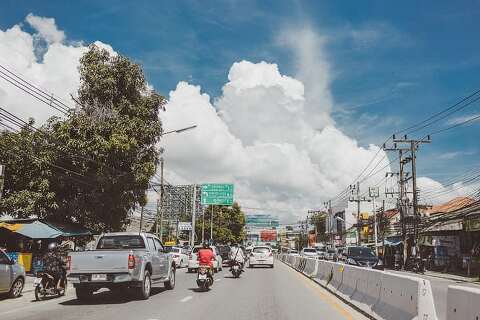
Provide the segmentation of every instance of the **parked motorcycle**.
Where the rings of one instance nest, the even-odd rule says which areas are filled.
[[[235,260],[234,259],[231,263],[231,267],[230,270],[234,278],[239,278],[242,272],[244,272],[243,268],[243,264],[242,263]]]
[[[67,285],[67,281],[66,277],[65,272],[63,272],[60,280],[60,283],[57,289],[55,287],[55,281],[54,276],[46,272],[38,272],[37,277],[34,281],[35,292],[34,290],[36,300],[39,301],[44,299],[48,297],[52,297],[56,296],[59,297],[65,295]]]
[[[209,266],[204,266],[200,265],[198,269],[197,278],[196,282],[197,282],[198,287],[203,291],[207,291],[213,284],[213,278],[212,271]]]
[[[419,257],[411,257],[408,262],[406,268],[406,270],[413,271],[411,272],[419,273],[423,274],[425,271],[426,259],[423,259]]]

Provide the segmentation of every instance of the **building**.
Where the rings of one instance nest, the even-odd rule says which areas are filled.
[[[269,243],[270,244],[277,244],[277,234],[279,227],[279,218],[270,214],[255,214],[251,215],[246,215],[246,223],[245,227],[246,233],[246,242],[256,245]]]

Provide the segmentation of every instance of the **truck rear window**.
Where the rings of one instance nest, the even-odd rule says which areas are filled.
[[[121,236],[105,236],[100,239],[97,246],[97,250],[122,249],[144,249],[145,245],[144,241],[142,237],[137,235],[123,235]]]

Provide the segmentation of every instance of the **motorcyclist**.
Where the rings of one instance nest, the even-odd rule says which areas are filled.
[[[210,274],[212,274],[213,266],[213,262],[215,259],[215,255],[212,249],[208,244],[209,243],[205,242],[202,244],[202,248],[198,251],[197,256],[198,256],[199,266],[206,265],[208,265]]]
[[[56,291],[60,286],[63,290],[63,285],[64,285],[62,280],[65,272],[64,263],[58,250],[57,245],[54,241],[48,245],[48,250],[47,254],[43,257],[44,265],[44,270],[47,274],[51,275],[54,279],[53,281],[55,285]]]
[[[243,270],[243,265],[245,261],[245,257],[242,249],[239,245],[234,243],[235,244],[232,244],[229,256],[231,262],[231,266],[233,266],[234,262],[238,262]]]

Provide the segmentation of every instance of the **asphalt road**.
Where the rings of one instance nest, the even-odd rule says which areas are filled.
[[[19,319],[25,320],[60,319],[64,320],[91,319],[113,319],[117,320],[128,319],[144,320],[163,319],[203,319],[214,320],[237,319],[279,320],[290,319],[301,320],[306,319],[366,319],[366,318],[302,275],[282,263],[277,262],[274,269],[266,268],[247,269],[239,279],[232,278],[227,270],[215,275],[215,284],[210,292],[197,292],[195,282],[196,274],[186,274],[185,269],[177,270],[177,281],[175,290],[166,290],[160,287],[155,289],[149,300],[143,301],[133,300],[126,295],[115,296],[107,290],[96,294],[91,303],[81,303],[76,300],[73,289],[68,290],[65,297],[39,302],[34,302],[33,292],[29,292],[17,299],[8,299],[0,300],[0,320]]]

